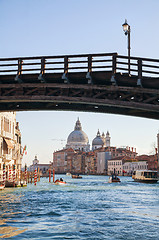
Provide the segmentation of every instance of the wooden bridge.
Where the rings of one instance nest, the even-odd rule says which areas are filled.
[[[144,117],[148,118],[159,119],[159,60],[155,59],[122,56],[115,53],[102,53],[98,54],[88,54],[76,55],[54,56],[11,58],[0,58],[0,111],[49,110],[65,110],[93,112],[110,113],[127,115]],[[128,74],[130,68],[130,74]]]

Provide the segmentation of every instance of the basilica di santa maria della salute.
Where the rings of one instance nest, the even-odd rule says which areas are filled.
[[[54,152],[53,157],[52,167],[56,173],[64,174],[62,173],[81,174],[93,174],[91,175],[100,174],[111,175],[113,172],[119,175],[123,175],[131,176],[134,170],[141,169],[156,168],[157,165],[153,166],[152,165],[154,162],[154,156],[137,156],[136,148],[127,146],[125,147],[121,147],[111,146],[109,130],[105,133],[100,133],[99,128],[95,137],[90,144],[87,134],[83,131],[81,123],[79,117],[75,124],[74,130],[68,135],[66,146],[62,149]]]
[[[66,149],[71,148],[74,150],[78,150],[86,152],[89,152],[90,150],[90,146],[88,137],[86,133],[82,130],[82,126],[80,121],[78,117],[78,119],[75,125],[74,131],[72,131],[69,135],[67,139]],[[106,137],[104,133],[100,134],[99,129],[96,136],[93,140],[92,143],[92,150],[94,150],[103,147],[109,147],[110,145],[110,135],[108,131],[107,130]]]

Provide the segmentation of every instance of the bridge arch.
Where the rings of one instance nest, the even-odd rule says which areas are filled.
[[[61,110],[108,113],[143,117],[148,118],[159,119],[159,60],[153,59],[139,58],[131,57],[130,62],[130,68],[131,76],[128,72],[128,57],[119,55],[116,53],[104,53],[102,54],[93,54],[57,56],[52,56],[0,59],[0,111],[48,110]]]

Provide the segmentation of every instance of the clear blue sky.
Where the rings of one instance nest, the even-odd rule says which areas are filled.
[[[155,58],[159,58],[159,16],[158,12],[159,8],[159,0],[110,0],[47,0],[0,0],[0,30],[1,34],[0,47],[0,57],[12,57],[31,56],[54,55],[83,53],[116,52],[123,55],[127,54],[127,40],[122,29],[122,25],[126,18],[131,27],[131,55],[136,56]],[[52,152],[63,147],[66,142],[56,141],[50,139],[67,139],[70,132],[74,129],[75,121],[80,118],[83,128],[89,137],[90,143],[95,136],[98,129],[102,132],[110,131],[112,145],[123,146],[129,145],[137,148],[138,153],[148,153],[152,150],[152,146],[156,141],[156,137],[159,127],[159,122],[155,120],[122,116],[117,115],[74,112],[23,112],[17,113],[17,121],[19,121],[22,134],[22,144],[27,146],[28,154],[24,157],[23,162],[30,164],[36,153],[41,163],[52,161]]]

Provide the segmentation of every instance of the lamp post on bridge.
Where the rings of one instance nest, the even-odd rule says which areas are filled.
[[[122,24],[123,28],[123,30],[126,36],[128,36],[128,72],[130,75],[130,48],[131,50],[130,43],[130,25],[128,24],[126,19],[125,18],[125,22],[126,23]]]

